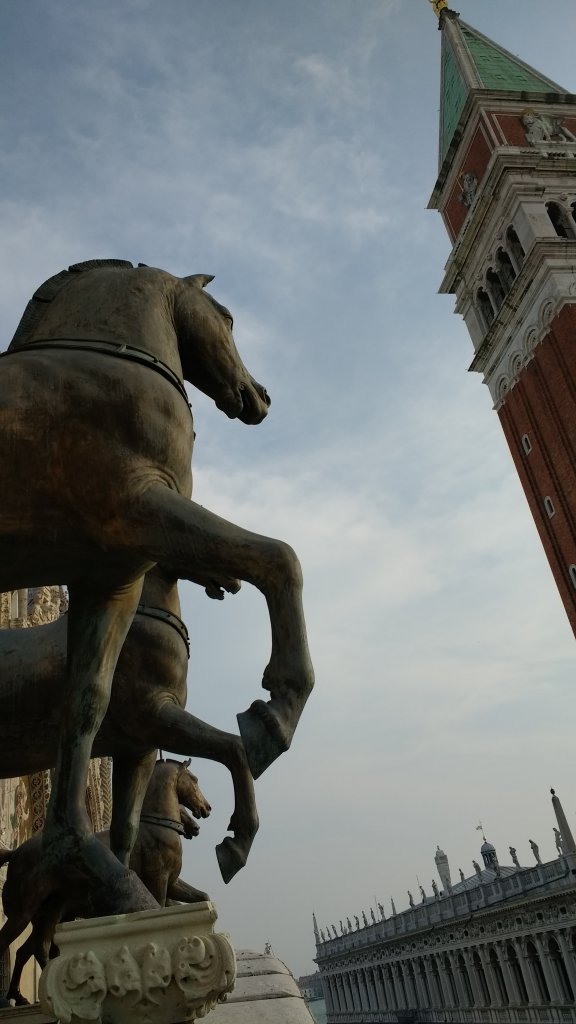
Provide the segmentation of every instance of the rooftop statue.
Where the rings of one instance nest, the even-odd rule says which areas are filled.
[[[65,704],[40,862],[33,884],[45,898],[75,873],[89,888],[102,890],[105,914],[152,908],[157,903],[128,868],[131,844],[113,808],[110,852],[94,838],[84,802],[91,749],[107,709],[114,668],[139,602],[144,573],[158,562],[185,579],[207,578],[214,593],[222,589],[221,581],[244,580],[259,588],[268,603],[273,649],[262,680],[271,700],[259,700],[237,717],[249,767],[255,778],[288,746],[313,683],[301,598],[301,570],[293,551],[284,543],[249,532],[224,520],[191,500],[193,423],[183,379],[201,389],[230,418],[257,425],[266,417],[270,403],[266,390],[246,370],[233,342],[231,314],[203,289],[213,279],[205,274],[179,278],[162,270],[111,260],[80,263],[44,282],[29,303],[7,352],[0,355],[0,477],[3,483],[0,519],[0,591],[64,582],[69,591],[67,674]]]

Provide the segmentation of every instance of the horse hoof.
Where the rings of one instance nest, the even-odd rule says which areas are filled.
[[[248,710],[237,715],[237,719],[241,737],[245,749],[249,767],[254,779],[258,778],[281,754],[289,749],[292,734],[287,733],[280,720],[264,700],[255,700]]]
[[[216,855],[223,880],[227,884],[235,875],[240,870],[245,866],[247,857],[238,847],[234,839],[230,837],[226,837],[223,841],[216,846]]]

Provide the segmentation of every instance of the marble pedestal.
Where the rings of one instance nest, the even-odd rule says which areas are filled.
[[[227,934],[213,932],[217,914],[212,902],[204,902],[130,914],[70,922],[58,927],[55,938],[61,954],[48,964],[40,977],[39,996],[42,1009],[63,1024],[182,1024],[206,1014],[234,988],[237,961]]]

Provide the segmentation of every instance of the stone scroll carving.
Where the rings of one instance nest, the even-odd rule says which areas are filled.
[[[236,976],[235,955],[227,934],[213,933],[212,923],[216,916],[211,904],[204,903],[189,907],[174,907],[131,915],[132,921],[125,918],[103,918],[72,923],[61,927],[56,935],[62,954],[49,963],[41,976],[39,996],[43,1009],[56,1017],[60,1024],[87,1024],[91,1022],[111,1024],[180,1024],[204,1016],[233,989]]]

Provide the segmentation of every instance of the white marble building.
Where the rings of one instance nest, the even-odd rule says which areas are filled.
[[[576,848],[557,796],[552,796],[559,826],[556,833],[559,858],[541,864],[537,845],[533,843],[534,865],[526,867],[519,866],[514,849],[509,851],[515,862],[510,866],[500,865],[494,846],[485,840],[481,847],[482,867],[474,861],[475,873],[452,884],[447,856],[438,849],[435,858],[440,880],[431,896],[421,891],[418,903],[409,893],[410,907],[385,919],[382,905],[378,915],[370,911],[371,920],[355,918],[355,927],[348,919],[338,928],[319,929],[314,920],[317,961],[323,985],[329,1024],[377,1024],[389,1021],[438,1022],[576,1022]]]

